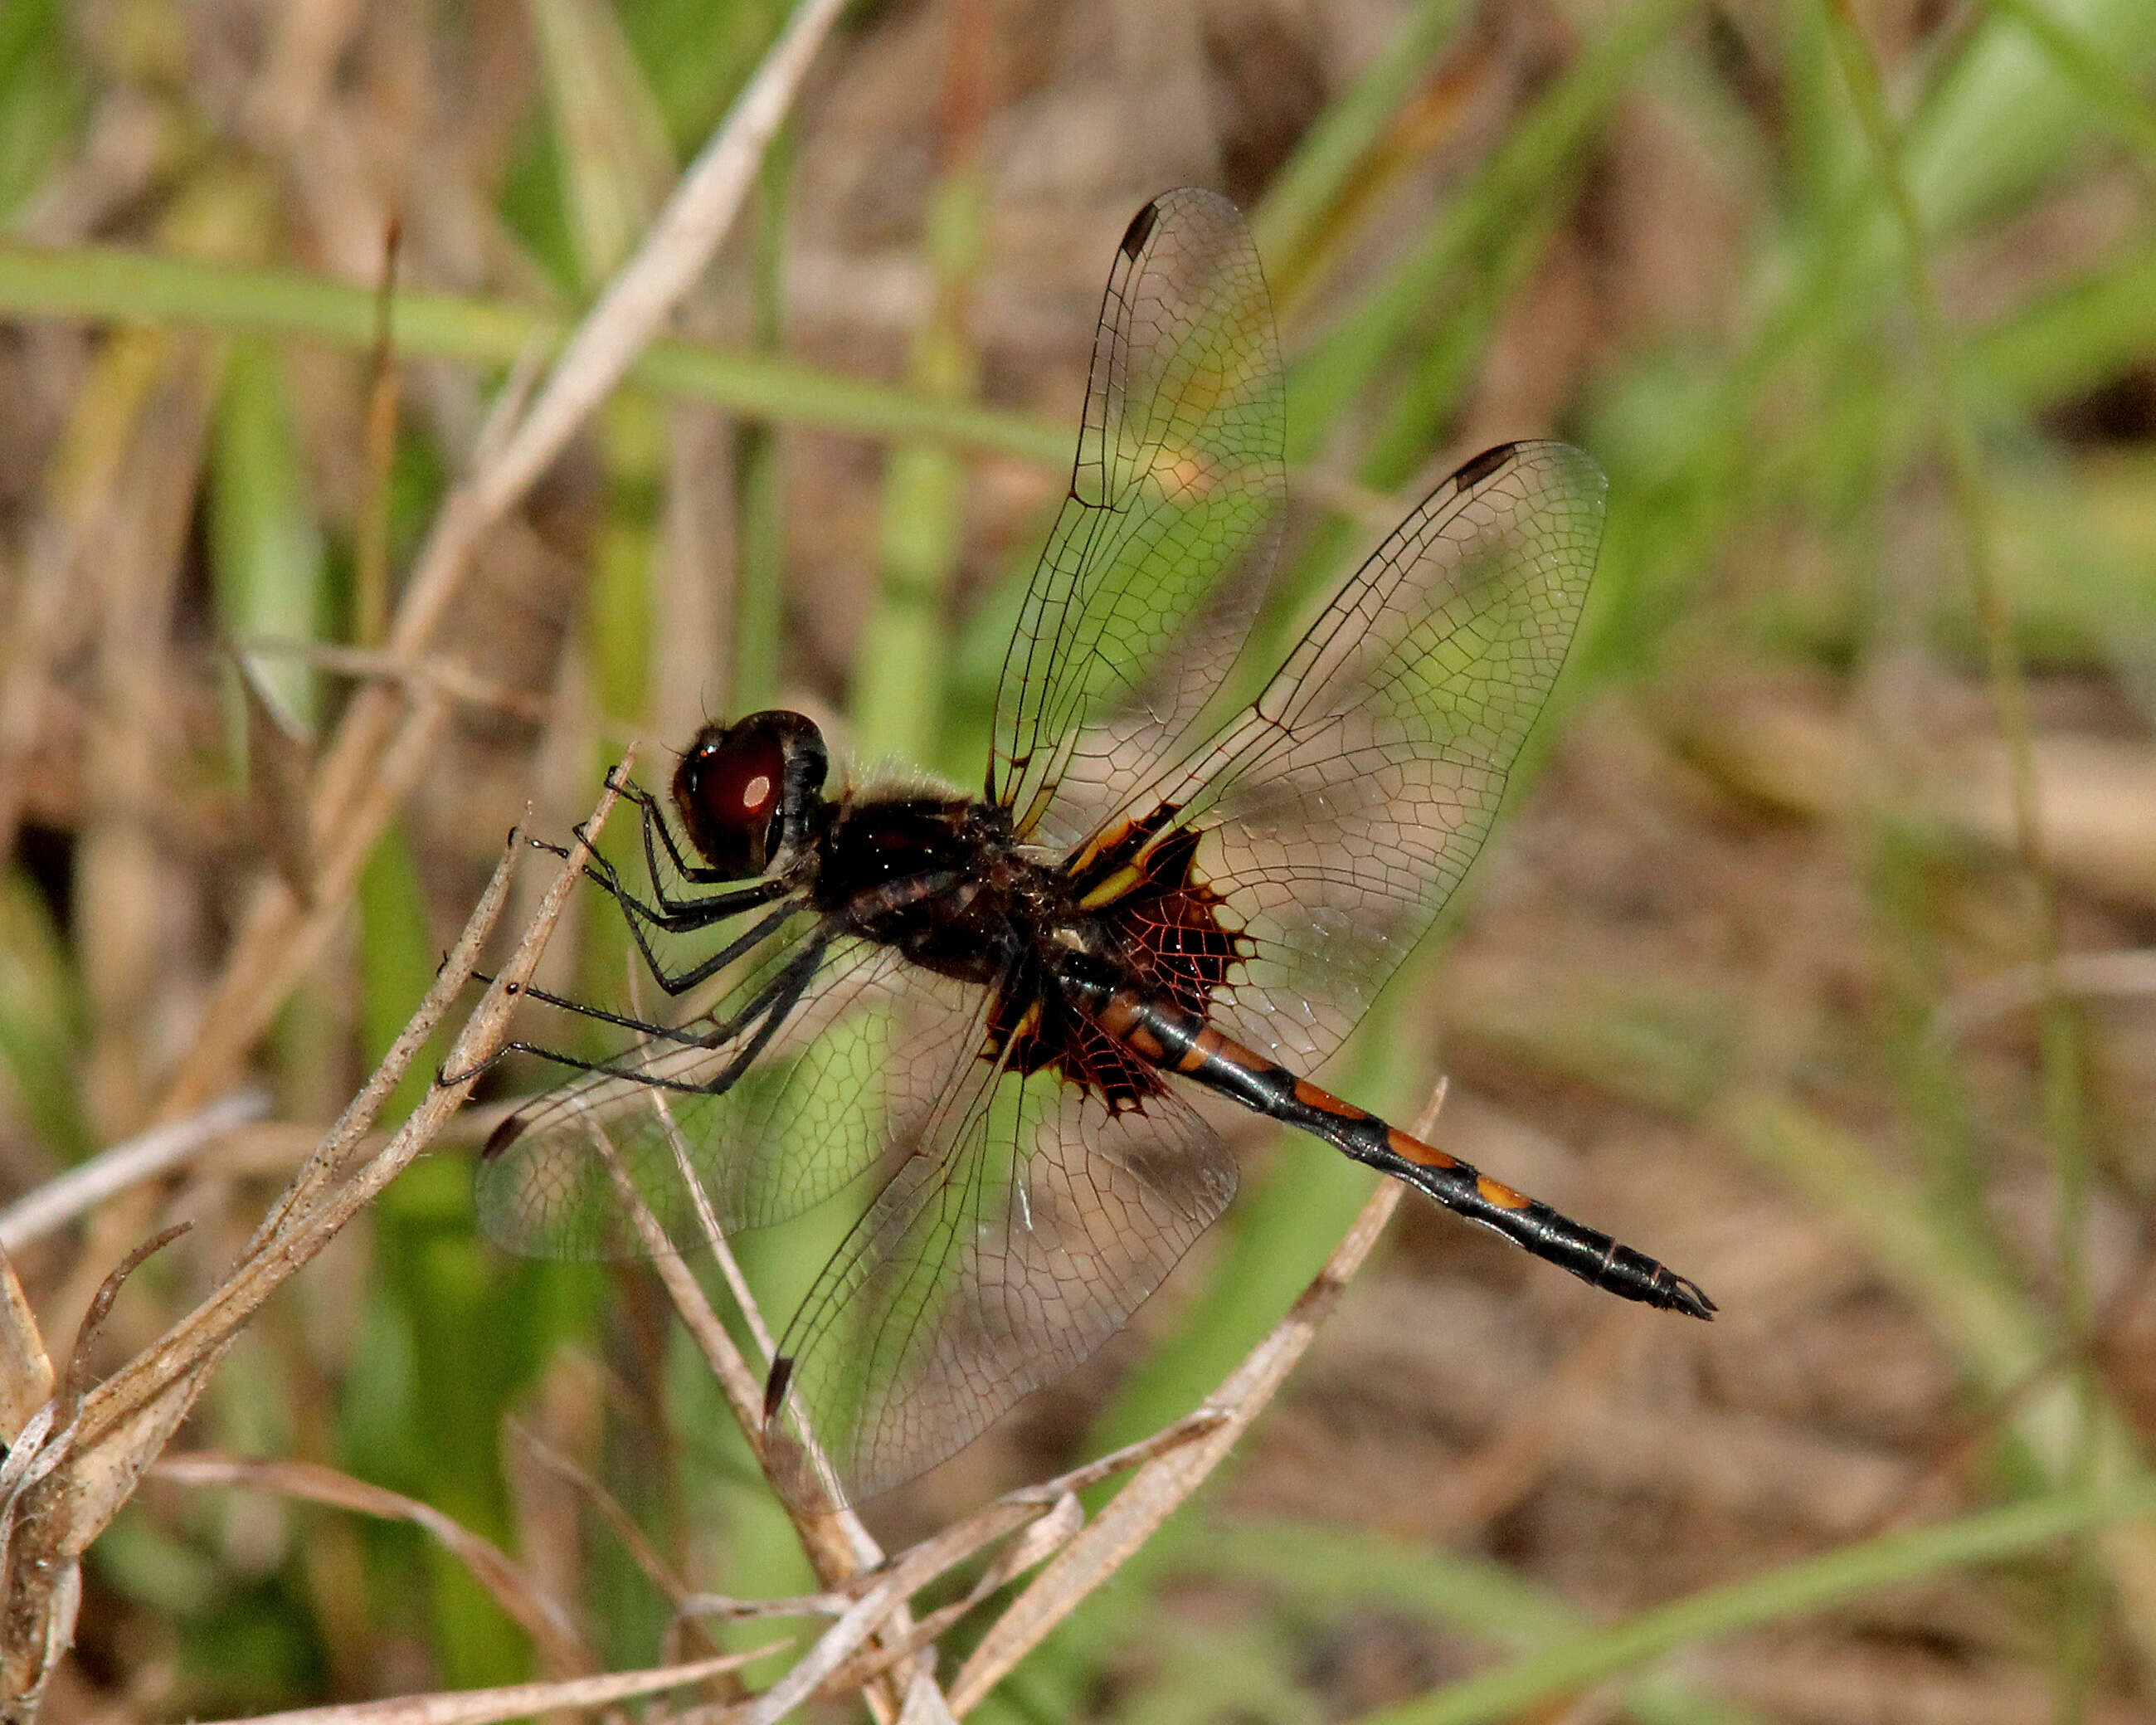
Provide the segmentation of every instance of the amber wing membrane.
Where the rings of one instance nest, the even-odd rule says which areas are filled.
[[[999,681],[987,796],[1011,809],[1020,833],[1053,845],[1077,836],[1041,824],[1065,778],[1095,781],[1105,801],[1118,801],[1122,779],[1178,737],[1221,682],[1241,634],[1219,615],[1254,600],[1275,554],[1284,498],[1284,387],[1271,309],[1255,247],[1240,212],[1218,194],[1187,188],[1164,194],[1142,210],[1126,232],[1104,296],[1070,491],[1031,580]]]
[[[1132,787],[1125,809],[1072,856],[1073,868],[1136,819],[1171,837],[1178,828],[1201,829],[1194,874],[1220,899],[1222,921],[1241,933],[1245,953],[1213,993],[1209,1013],[1219,1029],[1290,1065],[1308,1068],[1336,1050],[1460,881],[1484,841],[1503,794],[1508,773],[1563,664],[1586,595],[1601,540],[1606,480],[1588,455],[1560,442],[1522,442],[1486,452],[1438,486],[1334,596],[1257,699],[1201,745]]]

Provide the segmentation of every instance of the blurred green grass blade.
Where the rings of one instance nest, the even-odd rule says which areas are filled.
[[[619,392],[599,409],[598,440],[605,490],[593,547],[584,633],[599,710],[612,718],[640,725],[646,716],[653,642],[655,561],[660,553],[658,538],[659,492],[665,479],[664,425],[651,401],[639,392]],[[636,852],[634,832],[622,856]]]
[[[1953,231],[2036,189],[2118,120],[2102,90],[2093,87],[2012,12],[2040,12],[2056,26],[2050,36],[2077,43],[2086,60],[2108,68],[2121,81],[2136,79],[2156,64],[2156,8],[2144,0],[2025,0],[2016,8],[1995,7],[1973,30],[1963,51],[1927,99],[1909,131],[1903,159],[1912,192],[1931,232]]]
[[[1508,1718],[1704,1641],[1824,1610],[1903,1583],[1948,1575],[1973,1566],[2033,1555],[2069,1535],[2156,1516],[2156,1483],[2138,1480],[2109,1494],[2062,1493],[1836,1549],[1829,1554],[1641,1614],[1625,1624],[1537,1652],[1506,1668],[1455,1684],[1428,1697],[1363,1715],[1358,1725],[1470,1725]]]
[[[1328,1611],[1370,1604],[1428,1619],[1507,1648],[1525,1650],[1579,1634],[1587,1624],[1583,1615],[1502,1565],[1419,1543],[1410,1543],[1364,1529],[1272,1516],[1219,1514],[1212,1518],[1199,1537],[1183,1542],[1174,1558],[1177,1571],[1260,1583],[1293,1604]]]
[[[602,403],[597,415],[597,447],[603,490],[591,555],[588,592],[577,639],[590,667],[591,686],[601,712],[640,732],[649,721],[651,670],[656,661],[655,630],[664,625],[655,609],[663,547],[660,517],[666,465],[664,418],[643,391],[619,390]],[[619,1002],[630,966],[632,941],[624,916],[607,914],[583,918],[576,931],[576,960],[581,999]],[[600,853],[617,866],[642,867],[639,834],[634,821],[611,824],[599,838]],[[601,742],[590,761],[593,783],[600,783],[615,760],[613,743]],[[610,1052],[615,1038],[592,1024],[583,1027],[593,1054]]]
[[[210,480],[210,521],[213,580],[221,628],[228,638],[315,639],[326,611],[326,569],[320,533],[310,496],[281,361],[273,347],[259,340],[234,343],[227,359],[215,418]],[[288,655],[264,660],[260,675],[289,713],[310,726],[318,712],[314,675],[302,660]]]
[[[1164,1616],[1155,1618],[1145,1636],[1147,1675],[1123,1697],[1116,1712],[1117,1725],[1214,1725],[1220,1720],[1263,1721],[1268,1725],[1323,1725],[1329,1716],[1318,1695],[1297,1680],[1300,1651],[1291,1640],[1267,1633],[1260,1625]]]
[[[947,647],[951,632],[946,607],[962,552],[966,470],[954,453],[937,445],[906,443],[892,449],[886,478],[880,579],[856,653],[851,711],[856,748],[865,759],[893,756],[912,762],[932,762],[940,752]],[[976,391],[978,367],[963,320],[973,280],[980,269],[988,187],[980,172],[970,164],[954,167],[932,191],[927,213],[925,251],[937,290],[931,314],[916,338],[908,370],[912,387],[927,398],[963,402]]]
[[[1936,1211],[1919,1189],[1883,1164],[1865,1143],[1799,1103],[1771,1095],[1739,1094],[1720,1112],[1737,1146],[1856,1234],[1874,1263],[1909,1296],[1984,1392],[1994,1395],[2015,1394],[2042,1367],[2053,1343],[2046,1327],[1986,1244]],[[2035,1447],[2055,1464],[2066,1453],[2071,1414],[2048,1394],[2049,1407],[2024,1409],[2024,1429],[2033,1431]]]
[[[788,11],[775,0],[736,0],[717,6],[706,0],[624,0],[618,8],[620,28],[632,47],[677,157],[686,158],[712,130],[765,53]]]
[[[534,1364],[529,1350],[539,1336],[530,1308],[542,1277],[526,1266],[501,1278],[473,1228],[469,1167],[461,1157],[415,1162],[384,1194],[374,1210],[379,1235],[375,1258],[389,1318],[409,1344],[408,1397],[395,1442],[410,1474],[383,1481],[420,1498],[490,1540],[507,1545],[511,1522],[499,1455],[503,1415]],[[517,1681],[529,1673],[530,1650],[521,1631],[462,1564],[430,1540],[418,1561],[427,1583],[424,1619],[441,1681],[447,1686],[470,1687]]]
[[[0,243],[0,313],[150,324],[176,322],[246,334],[306,336],[365,352],[374,340],[375,297],[372,290],[282,268],[229,266],[103,245],[50,249]],[[776,423],[812,424],[868,437],[914,439],[988,449],[1058,468],[1068,465],[1070,431],[974,404],[929,401],[913,392],[863,382],[773,357],[743,355],[700,342],[654,341],[630,370],[630,378],[660,394],[677,394]],[[506,367],[528,352],[557,349],[568,328],[565,320],[500,302],[413,289],[398,292],[393,320],[395,345],[402,357],[459,359]]]
[[[41,892],[18,868],[0,875],[0,1067],[5,1067],[7,1087],[41,1148],[61,1161],[73,1162],[94,1148],[75,1084],[84,1022],[82,1001],[64,942]]]
[[[402,822],[392,822],[362,869],[357,892],[361,1038],[364,1059],[371,1066],[386,1053],[434,981],[437,949],[424,917],[425,893],[412,839]],[[433,1084],[434,1069],[424,1059],[413,1062],[385,1111],[385,1122],[391,1127],[403,1119]]]
[[[1288,163],[1267,188],[1262,204],[1252,213],[1251,226],[1274,292],[1283,305],[1294,298],[1337,204],[1350,193],[1366,160],[1430,69],[1430,63],[1466,9],[1466,0],[1423,0],[1411,18],[1343,94],[1332,102],[1301,138]]]
[[[1584,1615],[1499,1563],[1392,1538],[1373,1530],[1272,1517],[1224,1515],[1209,1521],[1198,1537],[1180,1543],[1172,1565],[1176,1573],[1211,1577],[1239,1587],[1261,1584],[1297,1613],[1339,1614],[1376,1609],[1425,1620],[1504,1648],[1522,1651],[1572,1641],[1593,1630]],[[1758,1716],[1714,1697],[1698,1682],[1656,1673],[1631,1681],[1625,1689],[1619,1714],[1641,1725],[1758,1725]]]
[[[1560,188],[1628,85],[1641,60],[1697,0],[1645,0],[1594,40],[1514,125],[1483,168],[1369,295],[1342,316],[1328,335],[1289,366],[1290,461],[1306,459],[1330,436],[1337,418],[1378,377],[1402,339],[1423,322],[1458,273],[1504,239],[1510,228],[1541,204],[1564,195]]]
[[[2113,63],[2105,44],[2082,33],[2061,8],[2055,9],[2037,0],[1986,0],[1993,13],[2024,30],[2051,60],[2059,74],[2074,85],[2103,116],[2107,126],[2142,158],[2144,167],[2156,167],[2156,110]],[[2150,59],[2156,59],[2156,45],[2151,46]]]
[[[619,267],[650,221],[675,175],[675,164],[662,116],[615,13],[598,0],[528,0],[553,131],[567,225],[575,249],[582,286],[591,291]]]
[[[2142,361],[2156,347],[2156,245],[2143,244],[2122,250],[2066,285],[2058,287],[1971,338],[1968,349],[1971,362],[1997,392],[2023,411],[2037,410],[2108,382]]]
[[[1492,330],[1505,308],[1538,262],[1562,215],[1561,201],[1552,198],[1531,208],[1491,253],[1476,259],[1466,283],[1451,295],[1444,317],[1415,345],[1419,351],[1406,377],[1388,395],[1380,429],[1367,448],[1358,470],[1363,483],[1377,490],[1393,490],[1409,482],[1450,426],[1470,388]]]
[[[727,682],[728,708],[737,714],[767,708],[778,696],[786,582],[785,449],[776,424],[752,423],[740,428],[737,440],[739,501],[736,572],[731,619],[732,655]],[[760,165],[755,211],[750,340],[759,359],[776,354],[783,336],[783,238],[796,136],[791,125],[780,127]]]
[[[66,154],[88,111],[89,87],[71,53],[67,8],[58,0],[11,0],[0,8],[0,218],[11,213],[32,193]]]

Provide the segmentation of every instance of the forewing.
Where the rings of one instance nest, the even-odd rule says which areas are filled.
[[[1194,875],[1219,898],[1222,922],[1244,934],[1244,952],[1212,994],[1210,1016],[1228,1034],[1293,1064],[1315,1065],[1338,1046],[1463,876],[1487,834],[1512,763],[1564,660],[1594,566],[1602,531],[1606,480],[1589,457],[1564,444],[1527,441],[1485,452],[1440,485],[1341,589],[1255,701],[1206,744],[1137,790],[1127,810],[1142,819],[1164,804],[1174,812],[1158,826],[1201,829]],[[1074,869],[1116,837],[1110,829],[1079,850]]]
[[[906,963],[889,948],[847,938],[822,945],[813,919],[808,918],[712,1010],[670,1035],[646,1037],[614,1062],[615,1072],[584,1072],[531,1104],[513,1140],[481,1161],[475,1189],[480,1226],[495,1242],[524,1255],[562,1258],[635,1257],[646,1251],[608,1164],[619,1168],[678,1246],[702,1243],[698,1189],[718,1226],[727,1230],[773,1224],[810,1209],[866,1172],[894,1138],[915,1129],[933,1101],[932,1075],[948,1070],[952,1039],[966,1029],[966,1008],[940,980]],[[744,1013],[793,966],[813,957],[815,968],[778,1024],[759,1045],[769,1014]]]
[[[1219,684],[1240,640],[1238,629],[1217,626],[1194,649],[1192,624],[1229,590],[1254,600],[1273,559],[1283,502],[1284,387],[1270,306],[1254,244],[1240,212],[1217,194],[1188,188],[1163,194],[1134,218],[1115,259],[1096,338],[1086,405],[1070,493],[1030,583],[998,683],[988,796],[1011,809],[1020,835],[1064,838],[1051,809],[1066,771],[1091,781],[1091,795],[1111,801],[1177,739]],[[1088,759],[1074,760],[1087,726],[1095,726]]]
[[[798,1502],[865,1499],[901,1482],[960,1449],[1026,1394],[1067,1374],[1121,1327],[1233,1196],[1235,1165],[1217,1136],[1181,1099],[1166,1092],[1115,1112],[1097,1093],[1045,1070],[1026,1078],[977,1058],[906,1151],[904,1161],[821,1275],[783,1337],[767,1434],[783,1489]]]

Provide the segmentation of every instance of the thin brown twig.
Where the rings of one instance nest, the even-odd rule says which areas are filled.
[[[839,0],[804,0],[703,151],[680,181],[639,247],[579,325],[528,409],[498,439],[485,439],[473,470],[439,511],[403,591],[385,647],[394,660],[422,657],[481,543],[560,454],[591,410],[610,392],[701,272],[735,218],[761,156],[840,8]],[[311,806],[319,902],[309,911],[278,881],[264,881],[246,915],[193,1045],[168,1089],[162,1110],[167,1117],[192,1109],[222,1086],[279,1010],[292,984],[316,963],[335,931],[358,871],[390,818],[434,760],[448,707],[441,699],[369,686],[355,696],[320,763]]]
[[[1204,1483],[1269,1402],[1334,1307],[1397,1207],[1403,1189],[1396,1181],[1382,1180],[1344,1237],[1286,1316],[1209,1398],[1205,1408],[1224,1415],[1214,1430],[1146,1464],[1085,1532],[1071,1541],[1020,1594],[976,1647],[948,1686],[951,1707],[960,1717],[978,1704],[1024,1656],[1143,1545],[1170,1513]],[[1442,1084],[1413,1132],[1424,1139],[1432,1132],[1445,1093]]]
[[[675,1608],[665,1648],[670,1656],[683,1656],[675,1636],[678,1630],[695,1638],[698,1656],[719,1651],[700,1625],[685,1618],[681,1607],[694,1594],[611,1491],[572,1459],[519,1421],[511,1419],[508,1430],[532,1461],[582,1497],[603,1519],[648,1582]]]
[[[76,1340],[57,1394],[62,1419],[71,1419],[91,1380],[93,1352],[105,1322],[121,1288],[136,1269],[151,1256],[191,1230],[192,1222],[182,1222],[168,1226],[133,1248],[102,1280],[78,1327]]]
[[[438,656],[400,658],[385,650],[290,638],[254,636],[236,642],[237,648],[251,654],[293,658],[332,674],[387,682],[422,685],[458,703],[486,709],[534,725],[551,723],[556,716],[555,703],[548,698],[481,676],[458,662]]]
[[[288,1711],[218,1722],[222,1725],[485,1725],[562,1710],[594,1708],[644,1695],[685,1686],[741,1669],[783,1648],[785,1642],[776,1642],[743,1652],[679,1665],[602,1676]],[[731,1710],[710,1715],[713,1722],[730,1717]]]
[[[0,1212],[0,1250],[13,1252],[65,1226],[117,1193],[142,1181],[162,1176],[239,1127],[263,1117],[271,1107],[267,1092],[250,1088],[218,1099],[192,1115],[117,1143],[28,1192]]]
[[[425,1531],[448,1551],[530,1638],[544,1667],[557,1676],[590,1676],[598,1664],[564,1609],[502,1550],[433,1506],[318,1463],[283,1459],[246,1457],[198,1451],[160,1459],[151,1470],[157,1477],[179,1484],[262,1491],[384,1519],[404,1520]]]
[[[573,849],[522,942],[469,1019],[451,1056],[464,1080],[436,1086],[378,1153],[333,1189],[331,1183],[470,977],[486,934],[504,901],[521,838],[514,833],[485,896],[421,1006],[370,1081],[254,1234],[239,1263],[206,1301],[82,1399],[80,1415],[39,1456],[39,1478],[26,1481],[10,1521],[5,1619],[0,1622],[0,1653],[10,1707],[28,1713],[56,1656],[71,1642],[79,1556],[129,1497],[244,1324],[275,1291],[313,1257],[426,1146],[462,1102],[481,1062],[504,1042],[514,1002],[581,871],[587,849]],[[595,834],[617,794],[609,785],[586,829]]]

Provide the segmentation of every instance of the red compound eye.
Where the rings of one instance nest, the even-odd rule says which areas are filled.
[[[798,795],[812,795],[821,781],[822,746],[811,725],[797,715],[772,712],[752,715],[731,727],[709,726],[700,735],[680,763],[673,784],[675,803],[691,841],[707,864],[729,878],[747,878],[764,872],[781,840],[788,797],[788,763],[793,753],[804,754]]]

